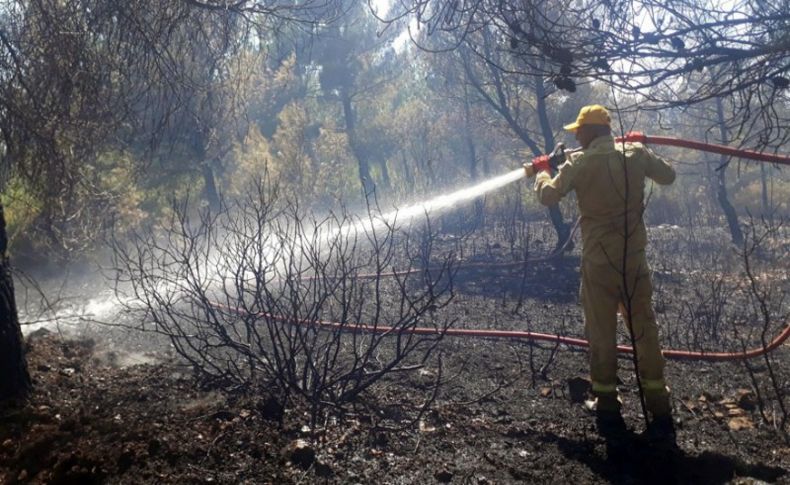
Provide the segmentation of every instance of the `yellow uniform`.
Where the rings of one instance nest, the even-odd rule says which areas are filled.
[[[540,202],[545,205],[555,204],[571,190],[575,190],[580,213],[583,248],[581,271],[581,298],[584,309],[586,332],[590,345],[590,363],[594,394],[598,397],[598,410],[619,410],[616,388],[617,357],[616,346],[616,329],[618,308],[625,317],[631,316],[631,328],[634,333],[640,374],[649,411],[656,415],[669,414],[668,394],[663,377],[664,361],[660,350],[656,322],[651,302],[652,288],[645,252],[647,237],[642,217],[645,205],[646,177],[660,184],[671,184],[675,178],[675,171],[668,163],[638,143],[616,144],[612,136],[598,136],[582,151],[572,153],[553,178],[546,170],[537,174],[535,188]]]

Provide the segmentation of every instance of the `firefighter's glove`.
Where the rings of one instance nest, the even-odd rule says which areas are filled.
[[[553,151],[549,155],[549,161],[550,165],[553,169],[557,169],[561,164],[565,162],[565,144],[561,143],[557,143]]]
[[[547,155],[541,155],[533,158],[531,166],[535,174],[544,170],[551,172],[557,169],[565,160],[565,145],[562,143],[557,143],[553,151]]]

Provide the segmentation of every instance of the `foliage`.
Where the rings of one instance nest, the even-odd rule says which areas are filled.
[[[566,73],[557,51],[540,50],[568,22],[575,22],[580,38],[562,38],[585,52],[583,42],[628,19],[602,5],[590,6],[582,23],[577,6],[566,5],[562,21],[549,3],[539,3],[558,24],[542,25],[548,37],[532,45],[525,41],[529,25],[540,20],[506,1],[502,11],[487,10],[490,2],[471,2],[487,6],[475,31],[456,30],[466,11],[430,38],[424,30],[416,39],[421,45],[436,40],[455,42],[452,52],[430,53],[394,41],[407,26],[395,21],[385,31],[364,5],[327,2],[293,11],[292,22],[280,23],[250,2],[239,2],[225,10],[200,2],[163,3],[153,0],[120,3],[98,0],[72,2],[14,2],[4,14],[7,26],[0,43],[0,70],[7,81],[0,90],[0,130],[3,135],[3,164],[14,167],[14,179],[5,191],[14,244],[43,251],[46,257],[67,258],[94,246],[102,229],[115,222],[121,231],[142,224],[164,225],[169,221],[171,200],[189,195],[194,208],[216,205],[220,196],[241,197],[245,183],[267,170],[278,180],[284,193],[297,194],[304,203],[324,213],[342,204],[363,207],[363,180],[383,205],[403,204],[516,168],[557,140],[575,144],[559,127],[590,101],[623,106],[616,128],[708,140],[719,128],[710,103],[698,107],[645,112],[642,93],[657,99],[667,94],[657,85],[640,93],[611,90],[624,81],[591,66],[598,59],[575,56]],[[647,220],[656,223],[687,221],[718,225],[722,216],[711,188],[716,182],[711,160],[694,154],[657,148],[667,159],[680,161],[681,176],[672,188],[652,192]],[[787,213],[787,171],[769,170],[765,184],[758,169],[731,163],[724,185],[739,215],[760,212],[768,190],[773,212]],[[686,58],[670,43],[679,36],[679,15],[670,14],[661,26],[651,17],[658,44],[650,44],[647,28],[630,44],[673,53],[670,63],[680,64],[704,45],[687,40],[717,27],[710,22],[684,33]],[[732,82],[738,75],[712,68],[703,75],[681,69],[674,93],[682,99],[696,99],[710,82]],[[732,144],[754,145],[755,134],[773,127],[758,116],[751,131],[734,131],[732,122],[746,105],[726,97],[724,113]],[[308,28],[300,22],[314,15],[328,15],[333,21]],[[619,34],[603,42],[612,56],[626,39]],[[523,202],[530,217],[542,217],[528,194]],[[752,27],[777,20],[761,14],[743,24]],[[689,18],[713,19],[689,3]],[[776,120],[788,115],[786,105],[774,103]],[[488,212],[511,206],[491,197]],[[662,6],[642,3],[638,8],[667,13]],[[768,98],[753,98],[752,108],[760,110]],[[572,200],[561,207],[566,214],[575,210]],[[599,22],[598,31],[588,22],[593,12]],[[572,79],[576,90],[568,92],[565,78]],[[777,90],[770,99],[782,100],[785,91]],[[399,4],[406,8],[430,1]],[[715,63],[728,63],[725,53]],[[691,215],[688,206],[701,207]]]
[[[278,173],[272,166],[270,153],[269,142],[256,127],[253,127],[242,142],[236,142],[227,160],[229,168],[224,173],[222,184],[225,188],[224,193],[231,198],[236,198],[242,196],[248,183],[265,172]]]
[[[278,128],[273,137],[272,144],[273,168],[273,175],[279,179],[288,187],[293,189],[295,193],[304,194],[310,197],[315,186],[317,171],[313,158],[309,156],[308,130],[310,122],[308,112],[303,102],[293,101],[283,108],[278,115]]]
[[[18,240],[25,237],[25,233],[30,230],[30,227],[41,211],[41,203],[26,185],[23,179],[17,177],[13,177],[6,186],[3,196],[3,205],[5,209],[5,215],[8,234],[9,244],[12,248],[16,245]]]

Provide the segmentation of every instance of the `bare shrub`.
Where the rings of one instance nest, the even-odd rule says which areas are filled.
[[[430,357],[450,324],[433,316],[452,299],[451,254],[440,261],[431,261],[433,234],[429,227],[415,240],[372,211],[360,219],[334,214],[319,220],[305,215],[296,200],[279,200],[272,185],[263,180],[238,201],[222,202],[219,212],[203,211],[192,215],[185,204],[174,204],[171,223],[161,232],[136,233],[129,241],[114,241],[116,289],[139,330],[163,334],[181,357],[189,362],[198,376],[226,389],[261,388],[283,400],[301,396],[310,406],[312,427],[327,408],[344,409],[388,374],[419,369]],[[405,264],[418,264],[427,270],[390,278],[380,277]],[[432,328],[433,333],[418,335],[410,332],[419,326]]]
[[[656,313],[663,315],[662,335],[670,346],[703,351],[736,349],[737,345],[729,331],[728,323],[733,318],[743,291],[742,284],[733,274],[737,272],[739,260],[727,237],[721,238],[711,236],[721,234],[711,227],[670,228],[666,231],[654,228],[651,264],[657,276],[654,280],[654,300]]]
[[[741,318],[734,322],[733,331],[741,341],[744,349],[756,337],[763,349],[767,348],[773,338],[790,323],[787,294],[787,266],[779,264],[787,254],[787,247],[790,237],[783,221],[773,221],[769,219],[756,220],[750,217],[744,231],[744,242],[740,252],[745,280],[746,303],[742,306]],[[765,352],[761,359],[763,367],[754,361],[744,360],[743,365],[749,376],[757,398],[757,405],[762,418],[789,441],[788,426],[790,419],[790,404],[788,400],[787,371],[777,361],[772,352]]]

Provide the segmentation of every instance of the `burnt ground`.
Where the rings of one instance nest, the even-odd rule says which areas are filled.
[[[773,352],[769,364],[760,358],[751,364],[668,361],[667,370],[677,425],[677,447],[652,442],[645,437],[631,361],[620,358],[621,394],[630,435],[609,443],[597,433],[593,418],[576,396],[576,386],[585,387],[587,353],[562,346],[505,341],[446,338],[437,356],[417,371],[389,376],[343,415],[331,415],[311,430],[305,405],[295,400],[284,409],[264,391],[246,392],[216,389],[194,379],[189,368],[172,358],[138,347],[134,356],[149,357],[152,363],[130,365],[127,351],[109,350],[108,335],[75,339],[41,331],[28,337],[28,361],[36,387],[28,403],[4,410],[0,418],[0,482],[5,483],[536,483],[790,483],[790,445],[778,428],[788,397],[774,398],[769,372],[776,371],[780,393],[788,393],[788,344]],[[446,310],[462,326],[517,328],[582,335],[581,313],[577,302],[578,254],[530,266],[525,275],[520,269],[491,272],[477,270],[458,274],[457,297]],[[725,338],[731,328],[723,323],[711,330],[709,292],[711,274],[700,276],[694,271],[711,270],[711,262],[703,257],[695,264],[667,257],[671,263],[653,264],[664,341],[676,347],[692,344],[714,349],[736,345]],[[507,257],[501,245],[484,243],[468,259],[501,260]],[[696,324],[693,330],[680,328],[680,319]],[[744,296],[732,311],[748,304]],[[656,248],[653,261],[665,255]],[[437,379],[443,384],[434,392]]]

